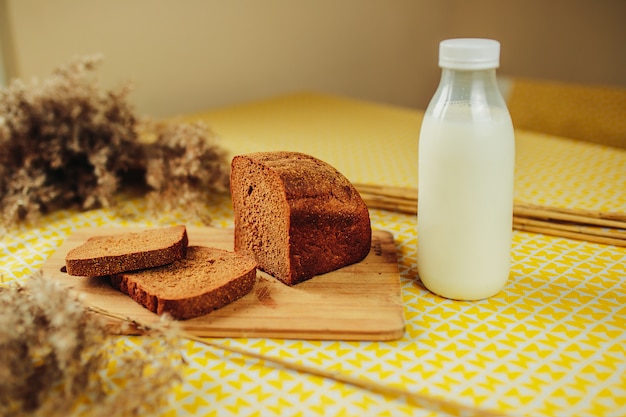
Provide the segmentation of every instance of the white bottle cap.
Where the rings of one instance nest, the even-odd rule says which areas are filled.
[[[497,40],[472,38],[460,38],[458,39],[449,39],[441,42],[439,48],[439,67],[446,68],[464,70],[477,70],[495,68],[499,67],[500,44]]]

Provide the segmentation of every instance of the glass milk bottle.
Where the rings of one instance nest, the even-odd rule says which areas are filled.
[[[502,290],[508,279],[510,268],[515,147],[513,127],[509,113],[496,81],[496,69],[499,65],[500,43],[494,40],[484,39],[451,39],[440,42],[439,65],[442,69],[440,83],[425,113],[420,133],[419,148],[418,194],[418,273],[424,285],[434,293],[447,298],[459,300],[476,300],[490,297]]]

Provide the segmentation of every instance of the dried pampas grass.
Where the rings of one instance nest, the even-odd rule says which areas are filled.
[[[114,90],[102,90],[92,73],[101,62],[101,57],[83,57],[57,69],[45,80],[34,80],[28,85],[16,79],[6,89],[0,90],[0,225],[7,227],[13,224],[35,220],[41,215],[62,208],[88,209],[112,206],[116,194],[125,189],[141,185],[162,203],[152,207],[167,210],[177,201],[201,202],[208,194],[224,192],[228,181],[228,162],[225,154],[216,143],[214,134],[207,128],[201,125],[172,124],[165,126],[138,117],[127,99],[132,87],[126,85]],[[140,132],[156,134],[157,141],[144,142]]]
[[[137,119],[126,99],[131,86],[125,86],[115,91],[102,92],[89,74],[101,60],[97,57],[87,57],[58,68],[45,81],[33,80],[29,86],[20,80],[14,80],[7,89],[0,92],[0,175],[1,213],[5,222],[18,221],[60,208],[75,207],[86,209],[109,205],[122,180],[122,174],[133,166],[137,153],[141,152],[136,133]]]
[[[36,416],[57,417],[89,415],[106,417],[150,415],[167,403],[174,386],[182,381],[181,339],[173,321],[167,320],[146,330],[144,336],[131,339],[111,336],[102,318],[88,311],[76,300],[68,296],[68,289],[54,281],[34,276],[23,286],[0,286],[0,416]]]
[[[181,124],[146,122],[147,130],[154,135],[154,140],[146,148],[145,180],[150,189],[147,195],[149,207],[155,212],[165,212],[184,207],[188,216],[187,221],[195,219],[205,223],[211,222],[203,211],[205,203],[211,202],[214,196],[229,193],[229,166],[226,162],[227,158],[226,153],[216,145],[215,136],[206,125],[201,123]]]

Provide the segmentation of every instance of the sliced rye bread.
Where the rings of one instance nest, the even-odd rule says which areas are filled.
[[[188,244],[187,228],[183,225],[163,228],[149,229],[141,232],[92,237],[83,244],[69,251],[65,258],[67,274],[75,276],[85,276],[89,277],[102,276],[165,265],[185,257]]]
[[[368,208],[357,191],[347,178],[329,164],[311,156],[295,152],[260,152],[234,156],[231,166],[231,194],[234,212],[234,243],[235,251],[255,257],[261,269],[288,285],[293,285],[318,275],[323,274],[360,261],[366,257],[371,248],[371,227]]]
[[[256,262],[252,258],[229,251],[201,246],[188,246],[186,257],[169,265],[145,270],[111,275],[111,283],[113,287],[128,295],[138,303],[157,314],[169,313],[173,318],[181,320],[197,317],[218,309],[248,294],[253,288],[256,278]]]

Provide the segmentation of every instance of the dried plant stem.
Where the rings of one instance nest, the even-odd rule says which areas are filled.
[[[553,235],[596,243],[611,245],[622,247],[626,247],[626,234],[588,227],[574,226],[514,217],[513,227],[517,230]]]
[[[296,372],[307,374],[347,384],[379,394],[388,396],[404,398],[409,402],[420,407],[439,410],[454,415],[490,417],[495,416],[505,417],[503,413],[493,411],[461,404],[445,399],[426,394],[412,392],[404,389],[383,384],[375,381],[357,378],[338,372],[329,371],[322,369],[295,363],[234,346],[230,346],[211,340],[199,337],[180,329],[179,333],[180,337],[215,348],[246,357],[265,361]],[[139,329],[150,329],[150,325],[138,322],[137,320],[96,307],[87,307],[92,311],[110,318],[122,321]]]
[[[381,196],[392,197],[404,200],[413,201],[417,201],[418,196],[418,192],[416,188],[412,188],[388,186],[381,185],[363,184],[354,184],[357,189],[360,193],[365,193],[377,196]]]
[[[287,369],[347,384],[379,394],[388,396],[405,398],[409,402],[421,407],[428,408],[435,408],[453,415],[474,416],[482,416],[486,417],[495,416],[503,416],[503,414],[493,411],[465,405],[448,400],[421,393],[412,392],[404,389],[383,384],[374,381],[361,378],[357,378],[338,372],[329,371],[322,369],[285,361],[279,358],[272,357],[232,346],[228,346],[198,337],[191,335],[185,335],[186,338],[206,345],[224,350],[244,356],[253,358],[273,363]]]
[[[521,209],[536,210],[547,210],[551,213],[560,213],[583,217],[586,219],[597,219],[610,220],[622,223],[622,227],[626,226],[626,213],[618,212],[610,212],[590,210],[555,207],[548,207],[539,205],[524,203],[517,203],[516,206]]]
[[[409,214],[417,214],[417,189],[409,188],[386,186],[366,184],[354,184],[363,199],[369,207]]]
[[[417,201],[411,202],[402,199],[383,197],[360,192],[361,196],[367,205],[367,207],[380,209],[413,215],[417,214]]]
[[[533,205],[522,203],[516,203],[514,209],[514,215],[521,217],[525,217],[542,218],[548,220],[554,220],[591,225],[601,226],[611,228],[626,229],[626,213],[598,212],[576,209],[566,209],[542,206]],[[624,216],[624,220],[611,220],[620,218]]]
[[[552,207],[519,202],[515,202],[513,209],[513,229],[545,234],[603,244],[626,247],[626,213],[595,211],[579,209]],[[417,214],[417,189],[364,184],[354,184],[368,206],[372,208],[394,211],[407,214]]]
[[[592,235],[611,238],[618,240],[622,239],[626,240],[626,230],[624,231],[617,229],[606,228],[595,226],[589,226],[566,223],[561,223],[532,219],[534,218],[529,218],[514,216],[514,225],[521,227],[518,229],[522,231],[522,227],[533,226],[531,227],[551,228],[586,235]]]

